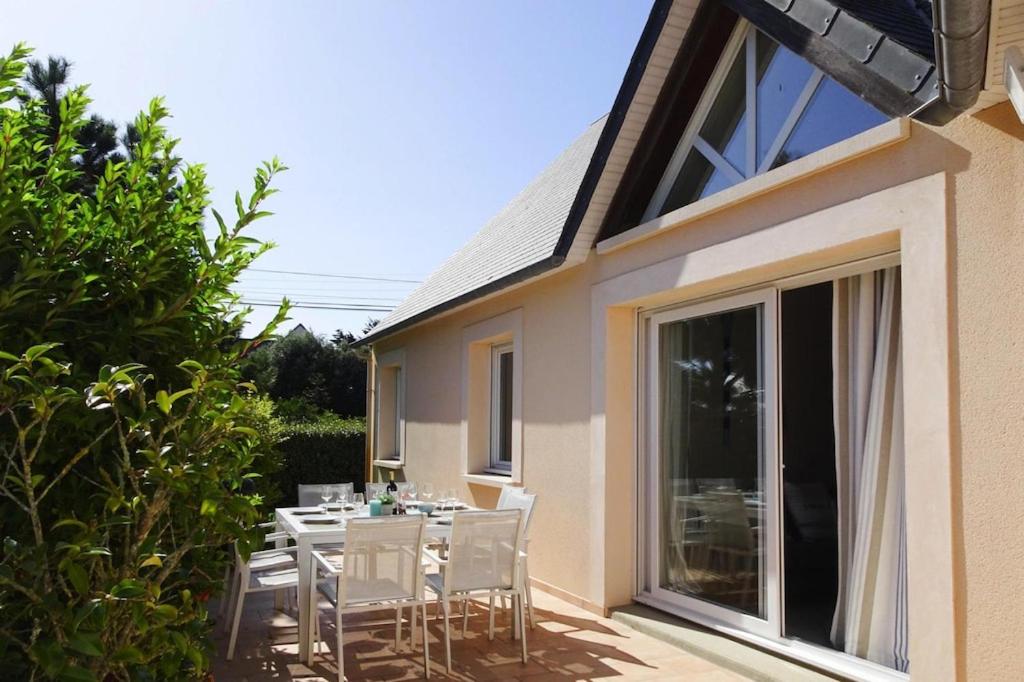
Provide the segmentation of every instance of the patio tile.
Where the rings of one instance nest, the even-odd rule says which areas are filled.
[[[433,621],[433,607],[429,608],[428,630],[432,679],[478,682],[497,680],[561,681],[685,679],[689,682],[737,682],[746,678],[620,624],[597,616],[544,593],[535,590],[536,626],[527,629],[528,663],[520,662],[520,643],[510,639],[511,616],[496,612],[494,641],[488,640],[486,602],[471,604],[468,633],[463,638],[461,614],[451,619],[453,675],[445,672],[442,621]],[[270,593],[247,598],[234,661],[223,660],[228,637],[219,634],[213,670],[216,682],[300,681],[315,682],[336,680],[333,614],[323,603],[321,618],[322,635],[327,645],[309,666],[298,663],[297,626],[294,614],[275,611]],[[418,624],[415,650],[410,649],[408,623],[403,623],[402,644],[395,652],[393,610],[346,616],[344,625],[346,677],[350,680],[418,680],[423,678],[421,629]]]

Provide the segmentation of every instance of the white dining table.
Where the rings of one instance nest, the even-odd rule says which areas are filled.
[[[276,508],[277,531],[286,533],[295,543],[298,569],[298,604],[299,656],[300,662],[307,663],[312,661],[313,654],[312,627],[316,611],[316,604],[311,604],[310,594],[312,558],[312,551],[319,545],[337,545],[345,542],[347,520],[357,516],[368,516],[368,508],[364,507],[361,511],[331,512],[339,517],[339,522],[331,524],[307,523],[303,520],[306,515],[298,512],[309,508]],[[447,540],[451,531],[450,521],[453,511],[435,511],[427,521],[426,537]],[[287,541],[279,540],[277,545],[281,546]]]

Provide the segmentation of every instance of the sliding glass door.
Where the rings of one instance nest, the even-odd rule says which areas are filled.
[[[654,598],[754,632],[774,635],[779,629],[777,514],[769,512],[776,508],[778,464],[774,415],[776,290],[767,290],[655,314],[648,319],[647,411],[647,587]]]

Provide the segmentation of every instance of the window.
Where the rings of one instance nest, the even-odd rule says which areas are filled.
[[[404,463],[405,402],[404,359],[404,351],[398,350],[381,355],[377,360],[378,366],[376,393],[376,434],[374,456],[376,461],[386,466],[399,466]]]
[[[475,485],[500,487],[510,482],[523,482],[523,309],[515,309],[467,326],[463,329],[462,362],[462,404],[461,443],[462,473],[464,480]]]
[[[882,123],[886,117],[794,53],[745,22],[741,22],[737,27],[690,123],[683,135],[647,208],[643,219],[648,220],[696,201],[757,175],[790,162]]]
[[[815,276],[815,283],[786,283],[756,291],[652,313],[646,317],[647,429],[644,590],[658,605],[779,642],[808,647],[816,655],[908,672],[907,584],[900,269],[896,266],[830,279]]]
[[[512,464],[512,415],[513,369],[514,358],[512,343],[492,347],[491,376],[491,387],[490,452],[489,471],[493,473],[510,473]]]

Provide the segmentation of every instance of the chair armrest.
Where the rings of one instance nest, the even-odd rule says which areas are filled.
[[[265,523],[261,523],[257,524],[257,527],[262,528],[276,528],[277,524],[277,522],[263,522]]]
[[[279,553],[295,553],[297,549],[296,547],[289,547],[285,548],[255,551],[250,554],[250,560],[261,557]]]
[[[313,561],[317,569],[322,569],[331,575],[338,575],[342,572],[342,567],[337,565],[329,560],[322,552],[314,551],[311,554]]]
[[[265,543],[275,542],[279,540],[286,540],[290,539],[290,534],[284,532],[265,533],[264,540]]]
[[[423,551],[423,555],[432,563],[439,566],[446,566],[449,560],[441,558],[439,554],[433,550],[424,547]]]

